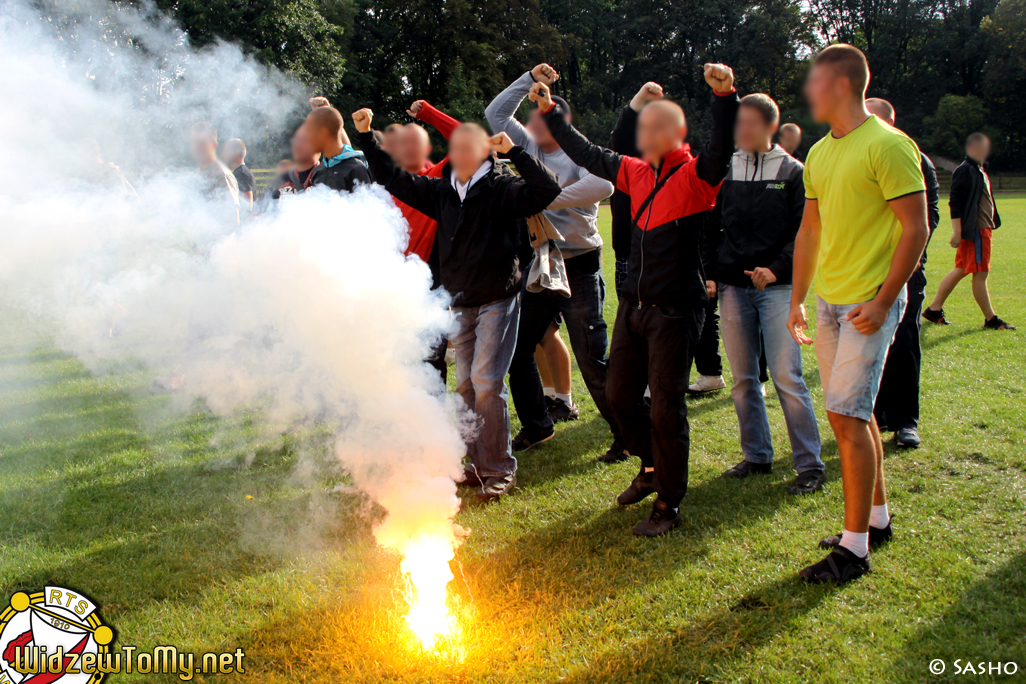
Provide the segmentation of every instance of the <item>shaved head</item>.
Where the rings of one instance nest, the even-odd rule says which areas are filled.
[[[648,116],[651,120],[656,121],[652,117],[660,117],[658,120],[666,121],[677,126],[686,126],[686,121],[685,114],[682,108],[677,104],[669,100],[662,99],[649,102],[642,110],[641,116]]]
[[[488,134],[483,127],[475,123],[463,123],[455,128],[449,140],[449,162],[461,181],[466,182],[491,155],[491,148]]]
[[[640,112],[637,129],[637,146],[644,159],[654,166],[658,166],[666,155],[681,147],[687,135],[686,119],[683,109],[676,103],[664,99],[648,102]]]
[[[343,118],[340,112],[333,107],[319,107],[311,111],[307,117],[306,122],[313,128],[322,128],[327,130],[328,134],[339,139],[339,133],[343,127]]]
[[[415,123],[409,123],[400,128],[392,152],[397,164],[407,171],[420,174],[429,164],[429,157],[432,147],[429,135],[423,127]]]
[[[408,123],[403,127],[405,132],[404,135],[409,136],[414,139],[421,141],[426,144],[430,145],[430,137],[428,133],[424,128],[424,127],[416,123]]]
[[[893,127],[896,120],[896,113],[893,105],[889,102],[881,98],[870,98],[865,101],[867,110]]]
[[[458,136],[471,136],[484,145],[488,145],[488,134],[486,130],[478,124],[471,122],[461,123],[461,124],[455,128],[451,136],[450,140],[454,139]]]

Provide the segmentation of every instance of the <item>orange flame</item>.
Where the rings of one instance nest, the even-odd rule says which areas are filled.
[[[433,651],[438,640],[452,638],[456,630],[456,621],[448,606],[448,584],[455,578],[448,563],[455,557],[452,539],[427,535],[423,535],[404,546],[401,570],[407,580],[406,599],[410,608],[405,619],[425,650]]]

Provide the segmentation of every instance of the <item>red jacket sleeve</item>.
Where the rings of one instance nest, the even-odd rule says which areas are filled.
[[[447,140],[450,138],[455,128],[459,126],[461,122],[442,112],[425,101],[421,109],[417,114],[417,118],[435,127],[443,136]]]

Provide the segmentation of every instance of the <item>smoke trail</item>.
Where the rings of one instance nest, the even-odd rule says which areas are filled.
[[[402,552],[424,537],[439,540],[451,552],[459,544],[452,521],[459,504],[454,485],[464,451],[453,407],[445,402],[439,379],[422,364],[431,344],[449,323],[445,296],[430,291],[430,273],[422,262],[404,259],[405,221],[381,189],[365,188],[348,197],[317,188],[235,231],[187,172],[185,135],[195,120],[211,120],[221,128],[221,139],[237,134],[250,140],[285,133],[296,124],[305,93],[296,83],[245,58],[237,48],[224,44],[195,53],[185,36],[159,14],[100,2],[47,4],[48,22],[28,4],[0,3],[0,63],[5,64],[0,113],[0,299],[25,313],[94,371],[142,363],[154,377],[174,369],[186,379],[174,402],[184,411],[199,397],[219,416],[256,408],[276,430],[313,418],[335,429],[333,451],[355,485],[389,513],[375,531],[379,544]],[[128,194],[95,159],[97,143],[105,159],[116,161],[134,182],[138,197]]]

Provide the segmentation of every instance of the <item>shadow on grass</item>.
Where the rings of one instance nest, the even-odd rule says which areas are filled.
[[[939,617],[924,623],[906,643],[905,654],[896,658],[893,681],[925,681],[929,662],[938,658],[945,661],[949,678],[955,680],[954,661],[961,658],[963,668],[966,662],[1017,662],[1019,678],[1026,674],[1026,553],[1020,552],[973,584]],[[992,675],[971,678],[986,681],[1022,681],[1014,677],[996,678]]]
[[[933,348],[942,345],[955,343],[965,337],[978,334],[984,331],[982,327],[980,328],[971,328],[952,333],[941,335],[936,335],[926,332],[921,335],[921,347],[925,350]],[[923,330],[928,330],[925,324]]]

